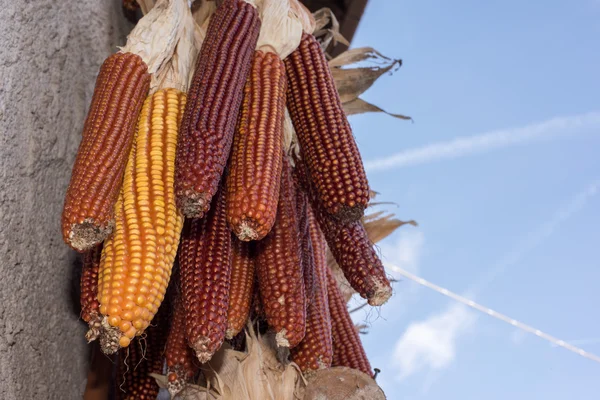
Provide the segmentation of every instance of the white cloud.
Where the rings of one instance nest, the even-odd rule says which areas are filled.
[[[589,113],[566,117],[558,117],[546,121],[517,128],[494,131],[470,137],[461,137],[445,142],[431,144],[423,147],[405,150],[394,155],[364,162],[368,172],[379,171],[428,163],[446,159],[451,159],[473,154],[485,152],[493,149],[526,143],[535,140],[561,135],[573,135],[580,132],[594,130],[600,126],[600,112]]]
[[[424,236],[422,232],[415,229],[407,229],[398,231],[398,236],[395,242],[385,242],[380,246],[382,258],[384,264],[391,264],[415,274],[418,274],[420,267],[420,263],[424,242]],[[400,274],[393,274],[394,271],[388,268],[388,271],[396,278],[400,278]]]
[[[475,322],[475,314],[462,305],[458,304],[451,304],[445,311],[433,315],[422,321],[411,323],[396,344],[394,350],[392,364],[399,370],[398,379],[403,380],[414,374],[421,372],[427,372],[444,369],[451,365],[455,359],[457,342],[460,336],[472,330]]]

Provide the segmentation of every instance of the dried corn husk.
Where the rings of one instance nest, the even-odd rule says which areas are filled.
[[[180,395],[181,399],[196,400],[236,400],[240,399],[255,400],[295,400],[303,398],[306,383],[298,367],[293,363],[284,366],[278,361],[277,356],[274,335],[258,336],[250,324],[246,331],[247,352],[235,351],[225,344],[213,357],[210,361],[202,366],[202,373],[206,379],[196,385],[188,385]],[[166,376],[153,374],[160,387],[166,387],[167,383]]]
[[[290,54],[299,46],[302,34],[302,23],[299,18],[291,9],[289,0],[257,0],[257,5],[259,10],[261,21],[261,27],[256,49],[266,52],[272,52],[278,54],[282,60]]]
[[[304,400],[385,400],[386,398],[383,391],[371,377],[360,371],[344,367],[335,367],[318,371],[309,377],[305,393]]]

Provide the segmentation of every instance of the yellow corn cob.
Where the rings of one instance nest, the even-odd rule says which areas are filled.
[[[185,104],[185,94],[175,89],[163,89],[146,98],[141,112],[133,148],[129,156],[122,189],[115,208],[116,231],[105,242],[100,266],[98,295],[103,329],[100,338],[104,353],[113,353],[120,347],[126,347],[135,335],[140,335],[149,324],[163,300],[170,276],[178,245],[184,217],[176,209],[174,190],[174,170],[178,128]]]

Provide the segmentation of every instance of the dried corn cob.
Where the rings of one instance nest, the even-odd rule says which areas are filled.
[[[306,194],[297,183],[296,186],[296,206],[298,223],[299,239],[301,247],[301,256],[306,298],[307,298],[307,308],[309,305],[313,298],[315,290],[315,257],[312,246],[309,227],[309,208],[308,199]]]
[[[210,207],[211,199],[216,192],[229,155],[238,114],[242,99],[243,87],[249,72],[250,66],[260,27],[260,21],[255,7],[244,0],[224,0],[210,20],[205,40],[202,46],[189,92],[189,100],[185,112],[177,155],[176,176],[176,189],[178,205],[187,217],[201,217]]]
[[[227,179],[227,213],[228,223],[238,238],[245,241],[262,239],[270,230],[275,220],[281,171],[281,159],[286,86],[285,67],[280,59],[276,54],[269,52],[255,51],[250,74],[246,82],[241,112],[235,134]]]
[[[97,298],[98,288],[98,275],[102,249],[102,244],[84,253],[81,279],[81,291],[80,296],[81,312],[81,316],[84,321],[90,324],[90,334],[87,340],[93,340],[99,335],[100,329],[99,303]]]
[[[130,53],[116,53],[106,59],[101,67],[83,131],[82,140],[79,147],[66,195],[62,217],[62,231],[64,241],[75,250],[84,251],[102,242],[110,233],[114,226],[114,206],[118,195],[135,130],[135,125],[150,83],[150,76],[147,71],[147,67],[140,56]]]
[[[314,188],[309,180],[306,167],[303,160],[297,159],[295,173],[304,190],[308,193],[314,214],[325,237],[330,250],[351,286],[363,297],[367,299],[370,305],[377,306],[386,302],[392,294],[391,286],[382,263],[377,255],[361,221],[356,221],[344,224],[334,219],[324,211],[315,192]]]
[[[333,359],[332,366],[344,366],[359,370],[373,377],[373,372],[363,347],[358,333],[352,321],[345,302],[340,293],[335,278],[327,267],[327,282],[328,298],[332,329]]]
[[[163,304],[160,311],[152,321],[152,325],[147,331],[145,338],[135,340],[130,347],[120,350],[117,372],[117,386],[115,392],[116,398],[125,400],[156,399],[160,388],[150,373],[162,374],[164,360],[163,353],[166,341],[168,328],[168,304]]]
[[[359,151],[343,108],[324,54],[314,36],[304,33],[300,45],[285,61],[288,80],[287,103],[292,121],[317,194],[326,212],[338,219],[346,222],[360,219],[369,200],[369,187]]]
[[[298,346],[291,350],[292,359],[304,373],[330,367],[332,362],[332,331],[327,289],[327,266],[325,241],[313,216],[309,213],[309,240],[312,244],[311,249],[314,253],[315,290],[313,299],[308,307],[305,337]]]
[[[195,219],[189,220],[183,234],[180,255],[180,263],[182,296],[186,313],[186,331],[189,344],[195,351],[200,362],[207,362],[223,343],[227,327],[227,318],[231,272],[231,235],[226,222],[226,205],[224,189],[220,188],[213,202],[212,208],[205,219]]]
[[[186,383],[191,381],[198,371],[199,367],[193,350],[189,347],[185,333],[185,309],[183,304],[183,300],[180,295],[175,301],[174,311],[167,341],[165,354],[167,366],[168,390],[173,399],[179,392],[185,388]]]
[[[130,155],[125,174],[122,192],[115,208],[116,225],[114,234],[106,240],[102,256],[99,279],[99,290],[100,312],[105,317],[103,321],[104,332],[101,336],[104,351],[108,353],[116,351],[118,347],[126,347],[134,336],[144,331],[157,311],[165,295],[178,245],[184,217],[176,209],[174,194],[174,164],[178,127],[185,103],[185,95],[174,88],[157,91],[145,101],[139,120],[135,143]]]
[[[294,192],[290,166],[284,155],[278,209],[275,223],[271,231],[262,241],[258,242],[257,273],[262,302],[269,324],[277,333],[276,337],[278,346],[291,348],[297,345],[305,335],[306,309],[306,303],[298,237]]]
[[[232,236],[232,257],[231,278],[230,295],[228,313],[228,325],[226,335],[226,339],[231,339],[241,331],[247,322],[250,311],[254,286],[255,274],[255,262],[256,257],[254,244],[241,241]]]

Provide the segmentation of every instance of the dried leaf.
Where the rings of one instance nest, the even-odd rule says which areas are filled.
[[[357,98],[347,103],[343,103],[344,110],[347,116],[369,112],[382,112],[386,114],[399,119],[408,120],[412,121],[412,117],[400,114],[390,113],[384,110],[379,107],[368,102],[360,98]]]

